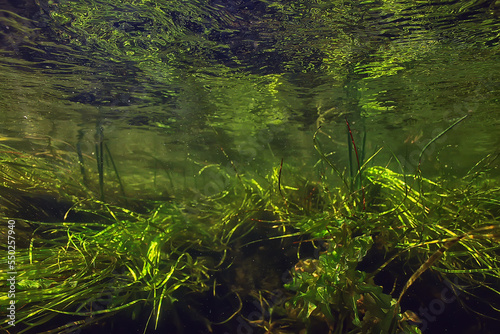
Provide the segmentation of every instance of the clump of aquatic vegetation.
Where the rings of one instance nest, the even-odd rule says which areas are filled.
[[[282,161],[264,177],[248,175],[237,169],[226,153],[230,168],[222,168],[223,164],[200,167],[199,176],[211,170],[228,180],[224,189],[209,195],[193,188],[181,197],[142,200],[138,209],[136,198],[125,192],[109,150],[100,150],[118,177],[105,177],[104,159],[97,157],[97,173],[76,153],[52,150],[46,154],[27,154],[4,145],[0,148],[0,205],[4,221],[16,220],[16,333],[71,333],[78,329],[114,328],[113,317],[124,316],[148,333],[162,327],[178,333],[192,323],[201,332],[234,332],[242,326],[257,333],[420,333],[421,320],[415,310],[402,307],[407,292],[428,273],[451,286],[453,294],[474,297],[474,288],[483,288],[500,298],[500,261],[498,254],[500,243],[500,185],[488,176],[499,154],[490,154],[476,164],[463,178],[450,182],[422,177],[420,164],[412,176],[373,163],[376,152],[365,161],[347,122],[351,168],[340,169],[322,147],[330,138],[321,131],[317,131],[312,141],[319,155],[319,178],[302,176],[298,168]],[[3,315],[1,328],[8,332],[14,331]],[[391,280],[380,281],[379,275],[385,271],[392,273]],[[6,271],[1,272],[0,287],[6,289]],[[259,305],[259,316],[253,316],[255,305]],[[4,306],[8,301],[5,293],[0,298]],[[498,310],[499,305],[491,304],[492,310]]]

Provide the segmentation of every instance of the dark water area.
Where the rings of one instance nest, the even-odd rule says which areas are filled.
[[[369,161],[368,166],[384,166],[395,172],[455,184],[489,158],[488,175],[492,190],[500,176],[498,161],[500,142],[500,1],[419,1],[247,0],[131,1],[0,0],[0,141],[2,153],[46,159],[59,169],[54,175],[77,181],[74,186],[28,192],[37,186],[16,190],[1,182],[3,196],[0,207],[6,220],[15,217],[26,220],[26,239],[35,220],[47,224],[68,219],[68,211],[82,201],[60,193],[80,194],[80,181],[98,200],[128,207],[119,213],[149,213],[159,202],[215,200],[217,194],[230,192],[235,180],[248,177],[255,184],[272,183],[267,175],[279,172],[279,194],[296,188],[281,185],[294,175],[309,180],[300,200],[311,212],[325,205],[316,193],[329,168],[318,151],[319,147],[341,172],[353,174],[353,160]],[[298,232],[286,241],[286,253],[282,242],[269,227],[258,227],[231,244],[231,251],[224,250],[234,267],[220,259],[221,247],[209,251],[189,250],[191,258],[225,263],[212,272],[211,288],[196,296],[188,285],[181,287],[160,318],[158,333],[332,333],[333,325],[313,324],[309,327],[274,327],[246,316],[262,307],[263,299],[249,291],[273,291],[289,268],[297,267],[297,253],[317,259],[317,249],[302,242]],[[414,284],[401,304],[427,320],[421,333],[492,333],[500,326],[498,313],[488,307],[499,300],[489,301],[485,286],[476,292],[487,302],[470,301],[489,318],[482,318],[459,301],[441,302],[447,286],[436,270]],[[98,320],[86,317],[83,333],[142,333],[150,314],[142,312],[138,302],[119,315]],[[419,265],[401,260],[388,266],[375,281],[389,295],[394,284],[400,292],[406,280],[393,281],[395,271],[407,280]],[[358,269],[370,272],[395,253],[380,254],[371,250]],[[281,225],[282,215],[264,210],[254,215],[234,215],[229,221],[246,218]],[[72,332],[69,323],[82,320],[68,316],[43,325],[43,331]],[[96,222],[108,213],[94,213],[94,207],[69,215],[74,222]],[[182,209],[190,219],[209,220],[200,205]],[[495,192],[488,204],[491,221],[498,224],[498,198]],[[494,275],[483,278],[489,289],[500,290]],[[17,160],[1,159],[4,166],[15,168]],[[207,225],[193,225],[192,229],[211,231]],[[339,180],[330,182],[330,188],[343,186]],[[429,317],[422,316],[421,308],[431,309]],[[126,276],[136,269],[125,268],[122,274]],[[368,234],[375,237],[381,230],[375,229]],[[276,311],[276,319],[289,317]],[[450,232],[444,239],[462,234]],[[498,247],[490,245],[498,258]],[[174,208],[167,214],[176,217]],[[253,243],[264,238],[270,242]],[[17,241],[28,247],[29,241]]]

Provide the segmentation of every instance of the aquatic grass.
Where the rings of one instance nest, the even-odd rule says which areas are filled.
[[[310,323],[311,319],[327,322],[330,333],[373,331],[383,333],[395,333],[398,329],[413,333],[420,331],[405,321],[410,314],[401,311],[399,304],[408,288],[427,270],[434,270],[443,277],[458,276],[472,286],[484,286],[499,296],[500,288],[485,282],[496,282],[500,276],[500,265],[497,253],[500,246],[498,217],[499,199],[498,185],[492,187],[490,179],[479,180],[486,175],[488,168],[496,157],[490,157],[479,163],[461,180],[455,180],[454,184],[423,178],[420,163],[414,176],[397,173],[385,167],[363,165],[363,182],[360,189],[353,189],[353,174],[351,165],[350,179],[328,158],[330,154],[322,152],[317,138],[319,128],[313,136],[313,143],[322,161],[326,162],[343,182],[343,186],[329,189],[326,176],[322,178],[323,184],[318,195],[323,201],[322,210],[302,219],[295,219],[295,227],[313,237],[313,242],[322,240],[327,249],[305,269],[300,261],[292,273],[294,281],[288,287],[296,292],[289,310],[305,323]],[[342,245],[344,251],[351,252],[356,249],[355,240],[364,236],[373,236],[373,240],[390,258],[372,273],[365,273],[354,270],[349,271],[347,265],[343,265],[337,245]],[[410,267],[414,271],[397,297],[373,294],[378,289],[371,279],[396,259],[408,264],[417,261],[422,265],[416,268]],[[428,143],[420,153],[420,158],[426,149],[445,133],[466,118],[462,117]],[[373,318],[365,317],[361,322],[360,313],[367,311],[361,307],[368,300],[377,301],[370,303],[370,314],[377,314]],[[345,299],[335,299],[341,291],[353,296],[355,303]],[[348,140],[355,147],[352,131],[347,122]],[[327,274],[332,267],[346,271],[341,274],[333,272]],[[349,283],[338,284],[339,277],[348,277]],[[361,287],[365,283],[372,289],[369,295]],[[330,257],[337,259],[329,264],[323,260]],[[355,269],[361,259],[352,260]],[[486,182],[488,187],[477,186],[482,182]],[[361,193],[361,200],[352,194]],[[358,163],[358,178],[361,169]],[[352,165],[352,157],[348,160]]]
[[[48,314],[57,313],[87,317],[114,312],[142,301],[149,301],[157,323],[164,299],[173,298],[172,293],[181,286],[195,290],[202,291],[208,288],[205,282],[208,278],[207,269],[202,259],[194,259],[185,251],[189,246],[175,236],[176,229],[166,229],[161,232],[144,218],[134,220],[119,220],[110,224],[102,224],[103,229],[99,231],[87,226],[65,223],[52,225],[49,234],[66,232],[67,239],[46,240],[38,237],[31,242],[35,245],[29,249],[19,250],[17,270],[22,273],[19,277],[19,290],[16,296],[19,303],[23,305],[17,314],[21,322],[31,323],[37,319],[47,319]],[[109,305],[101,305],[102,310],[92,310],[92,306],[103,294],[113,296]],[[120,280],[115,279],[120,272]]]
[[[418,178],[402,175],[382,167],[370,167],[365,170],[367,197],[367,206],[353,215],[347,210],[329,210],[328,207],[338,205],[335,199],[345,201],[342,190],[330,191],[327,198],[334,200],[325,204],[323,212],[298,221],[293,225],[327,246],[317,262],[309,270],[296,267],[293,273],[294,281],[289,287],[298,293],[292,299],[291,313],[298,311],[298,317],[306,323],[312,319],[326,319],[332,333],[351,331],[362,332],[369,327],[381,333],[395,333],[398,326],[409,326],[399,304],[409,286],[426,270],[433,270],[450,279],[454,275],[474,286],[484,286],[500,296],[498,287],[485,282],[496,282],[500,277],[500,265],[497,253],[500,246],[498,218],[491,214],[494,204],[498,211],[498,187],[483,190],[467,187],[467,183],[452,188],[419,176],[420,187],[423,183],[427,191],[423,194],[412,187]],[[374,272],[368,273],[347,270],[348,266],[342,264],[337,245],[341,245],[344,252],[356,249],[355,240],[364,236],[377,236],[376,242],[383,246],[387,254],[394,254]],[[399,298],[376,293],[376,288],[371,279],[395,259],[417,261],[421,263],[399,293]],[[353,294],[359,303],[375,298],[378,302],[369,304],[371,314],[378,315],[360,322],[360,306],[343,299],[334,299],[341,292]],[[342,274],[332,272],[328,275],[329,267],[347,271]],[[349,283],[338,283],[339,277],[348,277]],[[321,260],[331,256],[337,260],[330,263]],[[355,269],[362,257],[351,260]],[[416,332],[417,328],[405,327],[408,332]],[[365,247],[365,252],[371,247],[371,243]],[[361,288],[366,284],[371,289]],[[393,300],[388,304],[382,300]],[[361,236],[354,238],[354,233]]]
[[[202,201],[180,206],[174,203],[164,202],[146,214],[139,214],[129,209],[106,203],[91,196],[68,196],[75,202],[64,215],[64,221],[47,223],[17,219],[18,223],[25,222],[32,230],[29,247],[19,249],[17,271],[24,273],[19,276],[18,300],[21,306],[17,313],[20,324],[24,324],[26,332],[50,320],[58,314],[77,316],[87,318],[107,316],[139,303],[151,307],[151,319],[156,326],[163,308],[175,302],[174,292],[180,288],[201,292],[208,289],[209,273],[222,264],[230,242],[234,242],[237,238],[233,237],[237,231],[240,238],[250,231],[251,227],[245,231],[241,226],[250,220],[255,214],[259,200],[255,192],[239,186],[230,192],[244,192],[245,196],[229,196],[230,191],[223,192],[222,196],[206,198]],[[61,177],[56,181],[54,177],[55,169],[44,168],[45,160],[28,157],[31,163],[17,164],[15,170],[9,169],[5,170],[5,180],[13,180],[9,187],[13,189],[19,186],[34,189],[41,195],[56,182],[70,183],[74,180]],[[19,177],[36,164],[45,172],[46,183],[39,187],[39,179]],[[73,222],[67,219],[74,213],[88,213],[95,222]],[[193,257],[189,252],[194,250],[198,252],[221,252],[221,258],[216,261],[206,255]],[[87,326],[95,321],[76,322],[80,326]],[[259,185],[253,182],[254,189],[259,189]],[[232,209],[226,208],[229,200]],[[63,187],[56,187],[61,192]]]
[[[0,184],[3,188],[18,192],[22,192],[28,194],[36,194],[51,195],[62,200],[66,199],[71,202],[75,201],[79,198],[92,198],[92,191],[80,182],[80,178],[75,171],[75,165],[77,165],[77,161],[73,155],[66,153],[61,156],[59,152],[54,149],[53,154],[49,155],[37,155],[20,152],[4,144],[0,144]]]
[[[302,247],[297,248],[297,264],[291,268],[292,281],[286,286],[293,294],[284,305],[268,305],[273,322],[283,327],[300,324],[304,329],[316,322],[325,322],[332,333],[362,333],[372,329],[381,333],[394,333],[398,326],[411,334],[419,330],[405,320],[408,316],[399,305],[407,289],[428,269],[446,278],[460,277],[462,281],[500,294],[499,288],[490,283],[500,278],[498,251],[500,244],[498,217],[500,210],[500,186],[488,178],[487,172],[496,158],[492,155],[479,163],[463,178],[449,183],[397,173],[385,167],[367,165],[373,160],[374,154],[358,168],[356,178],[363,176],[362,188],[352,189],[344,173],[332,172],[344,180],[340,187],[324,172],[317,180],[301,174],[297,168],[282,161],[264,178],[241,173],[231,161],[224,169],[220,163],[200,167],[199,177],[207,176],[207,183],[215,174],[224,180],[217,192],[206,193],[192,188],[192,199],[151,202],[149,210],[139,213],[111,195],[102,202],[99,190],[90,190],[81,184],[78,157],[70,155],[69,160],[60,159],[58,163],[71,172],[60,174],[46,157],[35,157],[10,150],[1,154],[1,182],[7,190],[0,195],[2,208],[7,211],[25,205],[16,192],[38,196],[51,194],[70,203],[59,221],[46,222],[15,217],[28,241],[18,252],[19,289],[17,317],[27,333],[61,316],[68,322],[58,327],[61,331],[90,326],[119,312],[150,312],[143,327],[158,326],[163,310],[174,307],[180,292],[190,291],[201,294],[211,289],[217,293],[215,276],[233,266],[238,248],[277,239],[297,240],[296,244],[312,243],[317,251],[317,259],[303,258]],[[403,288],[394,295],[386,294],[372,279],[396,260],[406,264],[413,273]],[[388,259],[372,272],[365,272],[357,266],[373,247],[382,248]],[[248,240],[257,226],[265,226],[273,234]],[[229,318],[218,324],[229,324],[243,308],[241,299]],[[89,173],[87,181],[99,185],[99,179]],[[267,291],[252,291],[251,296],[262,296]],[[5,278],[2,272],[0,286],[5,287]],[[322,159],[330,155],[319,152]]]

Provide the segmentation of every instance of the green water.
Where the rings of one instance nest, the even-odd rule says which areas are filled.
[[[112,197],[118,191],[105,186],[120,179],[123,194],[132,198],[180,198],[194,192],[208,197],[231,186],[227,175],[250,175],[256,179],[263,178],[283,161],[305,177],[315,181],[321,177],[316,164],[320,158],[312,143],[315,132],[324,151],[341,171],[349,169],[349,144],[346,119],[350,126],[355,144],[365,159],[383,148],[370,163],[413,174],[419,164],[424,177],[451,179],[462,177],[487,155],[497,153],[500,146],[500,1],[494,1],[265,1],[192,0],[188,1],[41,1],[5,1],[0,4],[0,142],[13,150],[35,156],[80,155],[82,159],[73,159],[74,167],[80,164],[97,175],[99,156],[104,156],[104,188],[100,190],[102,198]],[[421,154],[424,146],[465,115],[463,120],[440,137]],[[498,161],[491,166],[491,178],[500,177]],[[213,172],[212,164],[226,170],[226,177]]]
[[[385,146],[378,163],[388,162],[391,148],[406,163],[408,172],[415,170],[418,154],[426,143],[457,119],[469,113],[471,117],[440,141],[440,147],[428,152],[426,172],[460,176],[476,162],[499,147],[498,124],[499,100],[498,5],[493,2],[450,2],[413,5],[411,1],[353,2],[220,2],[215,1],[165,2],[131,2],[113,6],[98,2],[43,2],[38,6],[5,7],[2,12],[2,39],[0,105],[2,111],[1,132],[5,138],[24,138],[21,149],[40,150],[36,139],[49,137],[73,146],[79,141],[84,154],[93,154],[96,128],[100,127],[124,178],[152,172],[159,161],[177,175],[186,172],[190,178],[199,163],[224,163],[228,159],[219,153],[221,146],[242,169],[264,171],[279,163],[281,158],[291,163],[308,165],[316,159],[310,140],[318,125],[334,139],[335,160],[346,165],[345,116],[352,122],[359,143],[366,133],[366,154],[371,155],[378,147]]]

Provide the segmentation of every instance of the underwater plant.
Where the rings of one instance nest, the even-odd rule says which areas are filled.
[[[342,180],[340,187],[328,190],[325,176],[320,196],[321,207],[314,215],[298,220],[294,216],[289,218],[304,235],[309,235],[312,242],[322,246],[316,259],[301,259],[292,270],[292,281],[285,286],[296,293],[287,304],[288,312],[311,328],[315,328],[313,322],[325,324],[323,331],[330,333],[421,333],[418,325],[423,322],[414,311],[401,309],[401,302],[409,288],[426,270],[431,270],[447,282],[451,282],[453,277],[460,279],[464,286],[453,285],[456,293],[465,286],[482,286],[499,296],[500,288],[494,284],[500,276],[497,252],[499,248],[500,228],[498,224],[498,197],[500,189],[498,185],[492,186],[489,179],[478,180],[493,166],[499,154],[490,154],[470,170],[464,178],[448,189],[445,181],[437,182],[422,177],[419,165],[414,176],[399,174],[385,167],[377,166],[369,167],[359,159],[358,151],[347,119],[349,150],[354,150],[357,162],[357,173],[342,171],[327,159],[329,155],[322,152],[316,138],[319,129],[314,136],[315,146],[322,158]],[[399,277],[395,276],[393,292],[388,293],[375,282],[377,275],[398,258],[399,271],[414,270],[401,289],[397,298],[392,296]],[[384,260],[378,264],[375,270],[364,270],[368,252],[381,253]],[[420,153],[420,160],[425,150],[441,136],[463,120],[466,116],[459,119],[427,144]],[[493,311],[497,306],[490,305]]]
[[[242,174],[224,151],[229,162],[226,169],[217,164],[200,166],[198,176],[210,173],[219,174],[225,181],[220,191],[207,194],[193,188],[191,197],[141,201],[142,210],[138,211],[133,198],[123,198],[123,183],[112,160],[109,167],[118,177],[106,179],[108,195],[102,200],[105,165],[98,164],[98,173],[80,171],[97,164],[82,164],[79,154],[52,150],[49,154],[29,155],[2,145],[0,179],[2,190],[0,201],[4,220],[16,220],[17,254],[16,329],[17,333],[52,332],[69,333],[78,329],[113,325],[113,317],[123,314],[142,325],[144,333],[163,326],[163,317],[173,317],[174,328],[181,328],[182,306],[205,331],[220,332],[234,331],[245,320],[252,330],[270,333],[400,333],[420,333],[418,312],[404,307],[405,294],[427,271],[449,283],[459,278],[461,284],[453,284],[455,293],[474,295],[470,287],[481,287],[499,296],[500,290],[495,284],[500,276],[498,252],[500,245],[500,227],[498,223],[500,186],[486,176],[499,155],[490,154],[474,166],[464,178],[452,182],[427,180],[418,172],[413,176],[397,173],[386,167],[372,165],[377,151],[365,161],[346,119],[353,168],[339,169],[322,150],[317,131],[313,141],[325,169],[318,180],[303,176],[295,167],[283,162],[265,177]],[[202,300],[227,304],[224,313],[214,316],[198,305]],[[255,302],[262,311],[257,319],[245,315]],[[391,269],[391,283],[379,279],[380,273]],[[290,274],[288,280],[279,279],[279,269]],[[2,270],[0,286],[6,288],[6,273]],[[2,326],[8,333],[11,329],[5,319]],[[251,268],[260,265],[260,274]],[[195,301],[184,307],[186,300]],[[7,302],[5,294],[0,300]]]

